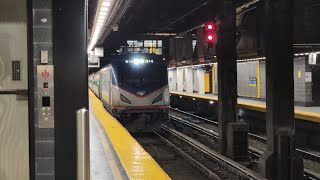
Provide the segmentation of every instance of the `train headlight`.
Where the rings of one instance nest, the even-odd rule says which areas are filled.
[[[120,99],[123,103],[124,102],[128,104],[132,104],[133,103],[129,100],[131,99],[129,99],[125,96],[122,94],[120,94]]]
[[[163,94],[162,93],[158,95],[152,102],[152,104],[154,104],[162,100],[163,98]]]

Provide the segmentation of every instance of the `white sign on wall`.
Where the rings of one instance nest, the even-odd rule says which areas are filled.
[[[309,64],[312,65],[316,65],[317,63],[317,54],[316,53],[313,53],[309,54]]]
[[[312,82],[312,73],[310,72],[305,72],[305,82]]]

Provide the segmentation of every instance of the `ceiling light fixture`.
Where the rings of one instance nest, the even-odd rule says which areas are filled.
[[[108,2],[102,2],[102,6],[104,6],[108,7],[112,4],[111,3],[107,1]]]
[[[109,8],[105,7],[101,7],[101,9],[100,10],[105,12],[109,10]]]
[[[107,12],[101,11],[100,11],[99,15],[104,16],[108,15],[107,14]]]
[[[94,26],[93,26],[90,40],[87,52],[90,53],[96,45],[96,44],[103,33],[103,27],[107,26],[108,19],[107,21],[107,19],[110,13],[108,13],[112,4],[114,0],[99,0],[97,10],[94,21]]]

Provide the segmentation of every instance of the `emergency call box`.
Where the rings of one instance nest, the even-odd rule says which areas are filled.
[[[38,104],[37,108],[38,110],[38,116],[37,114],[38,124],[39,128],[54,128],[54,69],[53,65],[38,65],[37,68],[37,88],[38,96],[37,94]]]

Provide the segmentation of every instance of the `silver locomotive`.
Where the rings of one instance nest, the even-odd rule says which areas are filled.
[[[136,56],[113,61],[108,65],[96,73],[89,76],[89,86],[96,95],[103,103],[105,108],[111,113],[126,127],[129,132],[152,132],[159,129],[161,123],[168,120],[168,110],[170,102],[167,72],[167,65],[161,60],[148,58],[148,59],[136,55]]]

